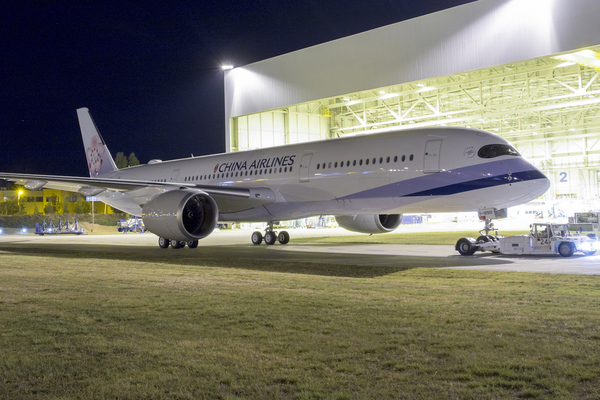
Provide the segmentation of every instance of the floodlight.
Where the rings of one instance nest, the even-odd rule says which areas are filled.
[[[230,70],[234,68],[234,66],[232,65],[222,65],[221,68],[223,71],[228,70]]]

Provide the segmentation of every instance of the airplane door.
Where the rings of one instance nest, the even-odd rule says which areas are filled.
[[[178,177],[179,171],[181,170],[177,169],[173,171],[170,180],[170,182],[176,182]]]
[[[438,139],[434,140],[431,140],[426,143],[423,172],[426,173],[436,173],[440,171],[440,152],[442,143],[442,139]]]
[[[309,175],[309,169],[312,156],[312,152],[308,154],[304,154],[301,159],[299,169],[299,181],[302,182],[307,182],[310,180]]]

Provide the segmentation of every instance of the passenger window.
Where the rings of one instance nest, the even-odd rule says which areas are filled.
[[[401,161],[404,162],[405,162],[406,157],[407,156],[403,155]]]
[[[366,159],[365,161],[366,165],[369,165],[369,159]]]
[[[386,163],[390,163],[390,158],[389,155],[386,159]]]
[[[398,160],[398,156],[394,156],[394,162],[397,162]]]
[[[379,162],[381,165],[383,162],[383,157],[380,157]]]
[[[353,160],[353,166],[356,166],[356,160]]]
[[[336,161],[334,164],[334,168],[337,168],[338,164]]]
[[[360,158],[359,165],[362,166],[363,162],[362,158],[361,160]]]
[[[414,156],[411,154],[409,160],[412,161],[413,161]]]

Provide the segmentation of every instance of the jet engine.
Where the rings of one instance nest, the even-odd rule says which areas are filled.
[[[143,207],[143,218],[146,228],[153,233],[161,237],[172,240],[187,241],[202,239],[210,234],[216,226],[218,217],[218,207],[213,198],[203,191],[193,190],[175,190],[161,194],[153,199]]]
[[[393,231],[401,224],[402,218],[402,214],[374,214],[369,215],[343,216],[336,216],[336,219],[340,227],[350,231],[364,233],[385,233]]]

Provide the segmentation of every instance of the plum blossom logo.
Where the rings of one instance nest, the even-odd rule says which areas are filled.
[[[471,158],[475,155],[475,151],[473,147],[467,147],[464,152],[464,156]]]
[[[97,175],[102,167],[103,157],[106,150],[104,145],[98,135],[94,135],[91,140],[91,146],[87,148],[86,153],[88,164],[89,169],[91,175]]]
[[[220,164],[216,164],[216,166],[214,168],[214,173],[216,173],[218,169],[219,165]]]

